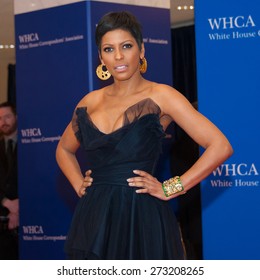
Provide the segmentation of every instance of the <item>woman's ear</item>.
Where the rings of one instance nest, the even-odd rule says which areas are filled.
[[[101,64],[104,64],[102,59],[100,51],[99,53],[98,51],[99,57]]]
[[[140,58],[142,59],[145,55],[145,50],[144,43],[142,43],[141,46]]]

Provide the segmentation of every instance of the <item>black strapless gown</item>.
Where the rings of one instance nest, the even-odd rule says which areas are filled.
[[[144,259],[184,259],[184,254],[179,229],[175,216],[169,203],[156,198],[148,194],[139,194],[135,192],[136,188],[129,187],[126,179],[135,176],[133,169],[139,169],[153,174],[161,151],[162,140],[165,134],[160,123],[160,108],[151,99],[147,98],[128,108],[125,113],[123,126],[110,134],[106,134],[100,131],[91,120],[85,107],[77,108],[75,112],[72,124],[77,137],[86,151],[86,161],[92,170],[93,184],[87,190],[87,194],[82,197],[77,205],[65,246],[65,251],[71,259],[131,260]]]

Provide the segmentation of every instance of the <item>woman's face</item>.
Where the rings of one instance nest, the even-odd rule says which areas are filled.
[[[140,50],[136,41],[134,37],[127,31],[120,29],[116,29],[108,32],[102,37],[101,44],[100,58],[103,64],[105,64],[108,70],[116,80],[121,80],[121,81],[130,79],[136,73],[140,74],[139,65],[140,59],[144,57],[144,47],[142,44],[142,49]]]

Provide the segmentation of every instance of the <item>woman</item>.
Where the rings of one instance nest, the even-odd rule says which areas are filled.
[[[186,192],[206,177],[232,154],[232,148],[225,136],[207,119],[193,108],[183,95],[171,87],[144,79],[142,75],[146,70],[145,50],[140,25],[134,16],[127,12],[111,12],[102,18],[96,28],[96,40],[101,64],[97,69],[97,74],[102,80],[112,75],[114,82],[110,85],[89,93],[78,103],[72,120],[67,127],[59,142],[56,155],[59,166],[81,199],[77,205],[65,247],[70,258],[75,259],[184,259],[184,253],[176,219],[167,201]],[[153,175],[160,152],[165,129],[173,120],[206,150],[196,163],[185,173],[161,183]],[[92,168],[83,176],[75,154],[81,144],[86,151],[86,162]]]

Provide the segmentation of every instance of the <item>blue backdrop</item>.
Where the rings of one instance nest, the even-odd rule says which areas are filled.
[[[19,190],[21,213],[20,222],[21,226],[20,239],[20,259],[61,259],[65,258],[63,251],[64,242],[77,198],[74,192],[56,164],[55,155],[56,147],[62,133],[72,116],[73,111],[78,101],[90,91],[103,85],[95,75],[95,69],[99,63],[97,50],[93,40],[96,23],[103,14],[112,10],[128,10],[134,13],[140,20],[143,26],[148,67],[146,78],[172,85],[170,30],[170,13],[168,8],[154,8],[90,1],[80,1],[75,3],[34,11],[16,14],[15,19],[16,39],[17,99],[19,140],[18,144],[19,176]],[[82,158],[82,150],[78,154],[84,172],[85,169]]]
[[[246,1],[225,0],[209,1],[195,1],[195,19],[197,58],[198,96],[199,110],[220,127],[230,140],[234,150],[234,155],[207,178],[202,184],[203,253],[205,259],[260,259],[260,225],[259,221],[260,209],[259,199],[260,195],[259,176],[260,167],[259,152],[260,135],[259,128],[259,72],[260,58],[259,54],[260,38],[260,2],[256,0]]]

